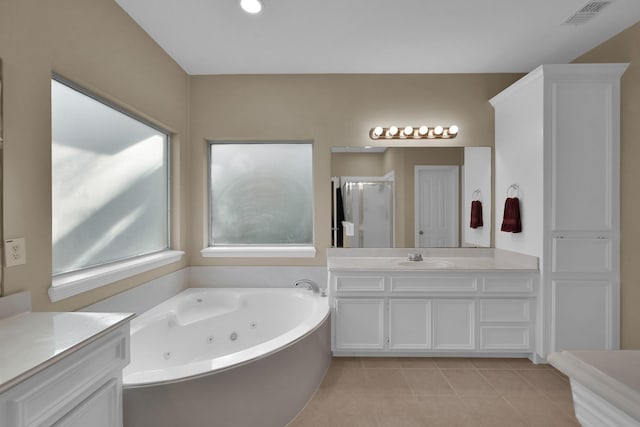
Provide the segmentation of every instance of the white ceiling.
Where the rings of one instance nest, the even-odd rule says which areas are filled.
[[[564,21],[586,4],[587,0],[264,0],[262,13],[253,16],[240,9],[239,0],[115,0],[122,8],[171,56],[190,74],[347,73],[453,73],[528,72],[543,63],[566,63],[640,20],[640,0],[615,0],[584,25],[563,25]]]

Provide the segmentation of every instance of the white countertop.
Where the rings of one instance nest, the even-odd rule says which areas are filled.
[[[21,314],[11,317],[0,319],[0,393],[40,371],[74,351],[122,324],[132,318],[133,314],[112,313],[42,312],[31,312]]]
[[[640,350],[617,350],[615,351],[566,351],[550,354],[546,359],[556,368],[571,378],[634,418],[640,421]]]
[[[408,249],[363,250],[353,249],[329,251],[327,265],[329,270],[336,271],[369,271],[373,270],[382,271],[538,271],[538,261],[536,257],[494,249],[458,248],[444,249],[422,248]],[[408,261],[408,255],[419,251],[423,257],[423,261]]]

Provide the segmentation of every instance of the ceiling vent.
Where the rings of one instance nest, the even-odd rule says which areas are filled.
[[[591,1],[587,3],[579,10],[563,22],[566,24],[580,25],[584,24],[594,17],[599,13],[608,5],[613,1]]]

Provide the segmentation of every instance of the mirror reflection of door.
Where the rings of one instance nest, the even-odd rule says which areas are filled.
[[[459,227],[458,223],[459,219],[458,209],[459,201],[459,166],[415,166],[415,237],[416,247],[457,247],[459,243],[458,232]]]

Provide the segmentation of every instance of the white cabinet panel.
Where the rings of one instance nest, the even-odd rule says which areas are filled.
[[[367,276],[365,275],[361,276],[336,276],[336,292],[347,292],[351,293],[356,292],[361,292],[384,291],[384,276]]]
[[[480,321],[485,322],[528,322],[530,319],[530,304],[528,300],[480,300]]]
[[[433,318],[433,348],[440,350],[456,350],[465,349],[470,350],[475,348],[475,308],[474,300],[432,300]]]
[[[480,348],[483,350],[527,350],[531,348],[530,339],[530,328],[526,326],[482,326],[480,329]]]
[[[123,423],[120,417],[121,409],[121,387],[117,379],[113,379],[106,384],[90,396],[77,407],[69,413],[58,422],[54,424],[54,427],[114,427],[119,426]]]
[[[392,349],[427,349],[431,347],[431,301],[422,299],[391,299],[389,302],[389,347]]]
[[[554,273],[559,272],[570,272],[609,273],[612,271],[611,259],[612,259],[612,245],[610,239],[592,238],[555,238],[553,241],[553,255],[552,270]]]
[[[335,344],[335,349],[380,349],[384,348],[384,299],[365,299],[345,298],[336,300],[335,311],[335,324],[334,328]]]
[[[612,226],[613,139],[614,135],[611,130],[619,124],[613,123],[614,83],[610,81],[597,82],[591,81],[561,82],[551,84],[551,122],[552,194],[551,201],[553,230],[610,230]]]
[[[558,280],[552,282],[552,351],[573,350],[603,350],[612,348],[612,309],[612,283],[605,281],[566,281]]]
[[[420,276],[416,275],[414,276],[391,276],[390,280],[392,293],[418,293],[447,292],[464,292],[475,291],[477,288],[477,278],[473,276],[437,275],[428,275]]]
[[[500,293],[512,293],[521,294],[532,293],[534,289],[533,277],[529,275],[525,275],[521,274],[517,275],[511,274],[502,274],[500,275],[487,275],[483,277],[482,284],[482,292],[487,294]]]

